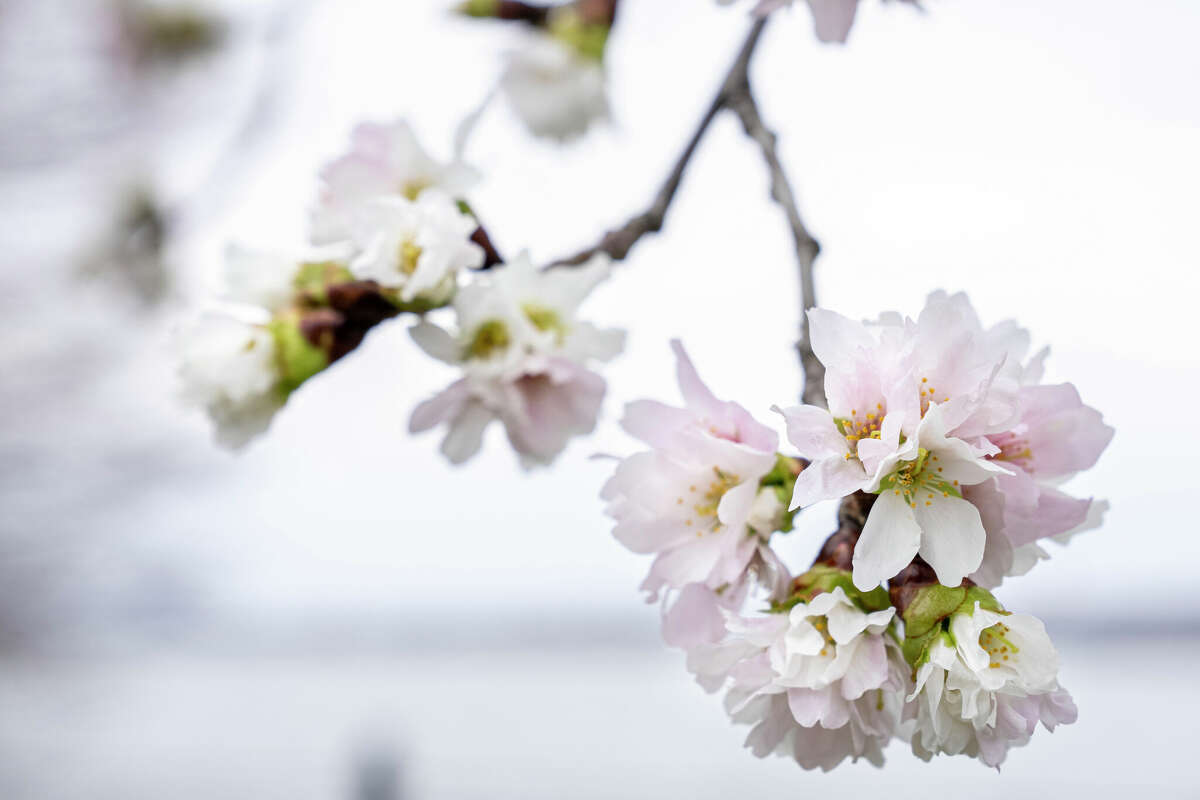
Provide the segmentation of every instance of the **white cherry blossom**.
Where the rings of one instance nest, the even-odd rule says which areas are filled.
[[[322,169],[319,201],[311,216],[311,239],[320,245],[350,238],[359,214],[373,201],[381,197],[399,196],[414,201],[428,189],[436,189],[458,200],[478,179],[477,172],[460,162],[441,162],[430,156],[421,145],[408,121],[398,120],[387,124],[363,123],[353,130],[351,150]]]
[[[430,189],[414,201],[398,196],[374,199],[364,207],[354,222],[352,235],[361,252],[349,265],[351,272],[360,279],[375,281],[385,289],[398,289],[400,300],[407,303],[420,299],[435,305],[446,302],[454,293],[458,271],[480,267],[484,262],[484,250],[469,238],[478,226],[473,217],[462,212],[451,197]]]
[[[426,321],[410,329],[414,339],[430,356],[462,368],[464,376],[433,398],[419,405],[411,417],[410,431],[421,432],[445,423],[449,428],[441,449],[452,463],[462,463],[479,451],[486,426],[499,418],[524,467],[550,463],[563,449],[571,437],[593,431],[605,390],[605,380],[585,366],[591,362],[612,360],[623,348],[624,334],[618,330],[603,330],[577,319],[577,308],[591,290],[608,275],[611,265],[607,257],[598,257],[580,268],[540,271],[524,253],[509,264],[493,268],[462,289],[454,299],[458,327],[452,332]]]
[[[999,613],[976,606],[972,612],[952,615],[948,631],[936,637],[925,661],[917,667],[916,685],[905,708],[914,753],[927,760],[937,753],[974,755],[990,766],[998,767],[1010,748],[1028,743],[1039,721],[1049,730],[1075,721],[1077,713],[1069,694],[1057,684],[1058,656],[1041,622],[1032,616]]]
[[[728,615],[725,638],[716,644],[700,645],[689,650],[688,667],[707,690],[714,691],[727,684],[726,707],[734,721],[753,726],[745,744],[760,758],[772,753],[789,756],[806,768],[829,770],[844,760],[863,758],[878,766],[883,764],[882,749],[896,732],[905,684],[906,668],[895,640],[887,633],[895,609],[865,612],[838,587],[794,606],[789,612],[751,618]]]

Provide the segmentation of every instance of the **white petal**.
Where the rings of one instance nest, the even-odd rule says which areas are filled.
[[[982,561],[986,540],[986,534],[978,511],[973,504],[961,498],[918,495],[914,512],[920,527],[920,553],[937,574],[939,581],[945,586],[958,586],[964,577],[978,569]]]
[[[892,578],[911,562],[921,545],[921,529],[913,515],[913,510],[900,494],[886,491],[881,494],[871,510],[853,555],[853,583],[859,590],[870,590],[885,580]]]

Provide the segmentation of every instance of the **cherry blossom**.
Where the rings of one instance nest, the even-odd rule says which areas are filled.
[[[410,329],[415,342],[432,357],[461,368],[465,374],[445,390],[416,408],[409,423],[414,434],[446,423],[448,430],[440,449],[453,464],[462,463],[479,451],[486,426],[499,418],[524,467],[550,463],[565,447],[570,438],[593,431],[606,388],[604,379],[586,366],[590,362],[611,360],[623,349],[623,331],[601,329],[577,319],[578,307],[594,287],[608,276],[610,264],[606,257],[598,257],[581,268],[539,271],[525,253],[510,263],[488,271],[457,293],[453,304],[458,324],[453,333],[426,320]]]
[[[794,605],[788,612],[749,618],[728,615],[725,638],[716,644],[700,645],[689,650],[688,667],[710,692],[728,684],[726,707],[734,721],[753,726],[745,744],[759,757],[774,753],[791,757],[806,768],[829,770],[845,759],[865,758],[877,766],[883,763],[882,748],[894,735],[899,717],[906,668],[895,640],[886,633],[895,614],[892,608],[867,612],[851,600],[840,586]]]
[[[628,404],[621,427],[653,449],[624,458],[600,494],[607,502],[607,513],[616,520],[614,536],[633,552],[656,555],[643,588],[653,600],[665,589],[685,591],[669,611],[664,630],[669,643],[682,645],[704,639],[722,627],[718,607],[737,607],[750,587],[749,570],[777,576],[776,560],[765,544],[786,509],[774,486],[762,486],[763,479],[777,466],[777,435],[737,404],[717,399],[702,381],[679,341],[675,340],[676,374],[685,405],[680,408],[645,399]],[[708,593],[688,586],[702,584]]]

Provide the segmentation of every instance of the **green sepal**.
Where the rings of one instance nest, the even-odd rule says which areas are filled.
[[[275,317],[267,326],[274,339],[276,350],[276,360],[280,375],[278,390],[283,400],[307,380],[325,369],[329,364],[328,355],[321,349],[312,345],[305,337],[300,328],[300,314],[294,311]]]
[[[562,8],[551,15],[548,25],[548,33],[554,38],[564,43],[582,57],[602,62],[610,30],[608,25],[585,22],[578,12],[570,8]]]
[[[906,636],[901,645],[902,652],[908,664],[915,670],[927,660],[929,648],[938,635],[942,633],[940,626],[928,631],[922,636],[916,637]]]
[[[775,465],[760,481],[760,487],[771,487],[780,503],[787,509],[791,504],[795,483],[801,469],[801,462],[797,459],[777,453]],[[785,533],[791,532],[794,528],[794,519],[796,511],[789,510],[784,512],[778,532]]]
[[[338,261],[324,261],[301,263],[293,281],[294,288],[311,302],[322,306],[328,302],[327,287],[333,284],[353,282],[354,277],[345,264]]]
[[[941,621],[960,609],[967,597],[967,589],[963,587],[947,587],[940,584],[931,584],[918,590],[903,614],[907,638],[921,638],[936,627]]]
[[[499,0],[465,0],[456,6],[455,11],[460,14],[467,16],[481,18],[490,18],[495,17],[498,13],[500,5]]]
[[[887,591],[880,586],[864,592],[853,585],[851,572],[818,563],[793,581],[793,585],[799,587],[785,600],[772,605],[771,610],[777,612],[789,611],[793,607],[802,602],[809,602],[819,594],[830,592],[840,587],[849,599],[867,613],[883,610],[891,607],[890,599]]]
[[[972,586],[968,588],[962,612],[967,613],[973,613],[977,602],[980,608],[997,613],[1004,614],[1008,613],[990,591],[978,586]]]

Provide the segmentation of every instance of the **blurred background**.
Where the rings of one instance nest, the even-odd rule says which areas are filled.
[[[917,309],[930,289],[966,289],[987,322],[1014,316],[1052,349],[1049,380],[1072,380],[1118,431],[1101,464],[1070,487],[1113,502],[1107,523],[999,592],[1008,607],[1042,616],[1063,653],[1063,679],[1081,706],[1080,722],[1012,753],[1000,776],[965,758],[921,764],[896,745],[883,772],[864,764],[814,776],[783,760],[758,761],[739,748],[742,736],[657,638],[657,614],[635,591],[648,564],[614,542],[596,495],[609,467],[589,455],[633,448],[614,423],[622,403],[641,395],[676,401],[667,338],[680,335],[713,388],[759,413],[797,397],[797,285],[787,229],[767,198],[765,169],[731,117],[718,120],[695,161],[662,236],[645,240],[587,306],[588,319],[630,329],[628,352],[610,368],[607,414],[596,437],[574,443],[555,468],[523,475],[497,429],[471,464],[454,470],[436,454],[436,439],[406,434],[409,411],[452,377],[409,344],[403,320],[376,329],[363,347],[296,393],[267,436],[238,457],[215,449],[204,417],[176,402],[170,332],[215,286],[226,241],[284,249],[301,243],[320,164],[341,152],[356,121],[407,116],[436,155],[449,157],[454,127],[492,88],[510,31],[448,15],[445,0],[162,0],[0,0],[0,246],[4,251],[0,380],[0,797],[11,800],[719,797],[762,790],[854,797],[875,787],[903,797],[932,785],[988,798],[1026,791],[1098,798],[1151,788],[1160,797],[1200,797],[1191,759],[1200,626],[1194,595],[1200,559],[1194,503],[1194,400],[1200,364],[1192,333],[1198,278],[1199,5],[1191,0],[927,1],[925,11],[865,0],[848,47],[819,47],[802,6],[771,24],[752,71],[766,119],[777,129],[808,223],[825,247],[817,271],[821,303],[854,317]],[[476,132],[469,158],[488,178],[471,200],[505,253],[528,247],[541,262],[573,252],[645,205],[714,91],[748,24],[743,12],[703,0],[625,0],[608,55],[614,121],[566,148],[532,141],[505,107],[492,108]],[[808,512],[780,550],[802,569],[832,526],[833,507]]]

